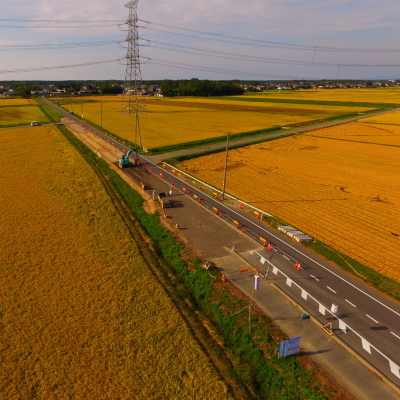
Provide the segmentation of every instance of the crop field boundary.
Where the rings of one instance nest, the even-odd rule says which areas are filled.
[[[202,345],[224,380],[237,398],[250,399],[263,398],[280,399],[283,393],[286,398],[308,398],[318,400],[326,399],[332,391],[332,387],[320,387],[313,377],[313,370],[319,368],[314,365],[311,369],[302,367],[303,361],[295,357],[278,359],[274,352],[277,340],[281,340],[285,337],[270,322],[268,318],[260,314],[254,314],[251,318],[254,341],[250,339],[248,333],[248,321],[246,316],[233,320],[230,316],[246,304],[247,299],[241,295],[239,300],[237,290],[232,295],[229,285],[221,286],[211,275],[220,274],[216,270],[211,273],[200,267],[200,260],[191,260],[186,257],[182,247],[166,228],[161,227],[158,213],[149,215],[142,208],[143,198],[136,192],[114,171],[102,160],[77,139],[65,127],[59,127],[65,135],[69,136],[73,144],[90,164],[94,163],[105,177],[104,184],[114,186],[111,193],[124,216],[140,243],[150,266],[154,265],[152,272],[157,278],[191,326],[192,332]],[[140,227],[143,226],[154,242],[154,246]],[[280,372],[283,368],[287,371],[284,378]]]

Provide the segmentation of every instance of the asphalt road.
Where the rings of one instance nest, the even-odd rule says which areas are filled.
[[[233,208],[204,194],[151,162],[150,158],[140,157],[142,162],[148,167],[141,172],[151,173],[164,181],[164,184],[169,186],[172,181],[176,184],[175,190],[189,189],[187,194],[181,196],[195,200],[204,199],[206,204],[198,206],[200,210],[206,206],[215,214],[215,210],[229,222],[234,221],[239,222],[241,229],[246,227],[246,241],[250,236],[256,245],[260,246],[259,238],[263,237],[274,245],[272,261],[262,263],[262,257],[267,260],[271,252],[262,247],[257,250],[240,249],[240,243],[235,244],[236,250],[251,264],[259,267],[261,272],[266,273],[269,265],[268,278],[274,278],[277,284],[308,311],[324,324],[331,322],[337,337],[351,347],[396,386],[400,388],[400,305],[380,294],[295,242],[238,209]],[[121,145],[100,132],[95,132],[99,137],[122,149]],[[334,317],[329,311],[332,304],[338,304],[338,311]],[[303,270],[297,271],[292,267],[296,261],[300,261]],[[185,202],[175,199],[176,210],[184,206]],[[49,104],[56,108],[66,116],[71,116],[49,102]],[[77,120],[82,125],[93,131],[93,128]],[[190,218],[198,219],[196,215],[186,217],[187,222]],[[241,277],[237,277],[239,285]]]

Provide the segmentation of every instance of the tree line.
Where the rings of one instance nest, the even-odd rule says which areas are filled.
[[[215,81],[192,79],[190,80],[165,80],[161,85],[161,92],[165,97],[186,96],[213,96],[236,95],[242,95],[245,91],[241,86],[225,81]]]

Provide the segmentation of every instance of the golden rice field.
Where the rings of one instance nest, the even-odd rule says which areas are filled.
[[[368,123],[357,122],[311,132],[310,136],[298,135],[230,151],[226,187],[227,192],[277,217],[387,276],[392,277],[400,282],[400,249],[399,242],[400,228],[400,146],[356,142],[355,139],[369,141],[378,134],[376,128]],[[223,180],[225,154],[220,153],[183,162],[180,167],[199,178],[221,188]],[[399,145],[398,131],[388,138]],[[387,138],[378,140],[389,142]],[[387,125],[392,132],[393,126]]]
[[[287,99],[325,101],[341,101],[360,102],[383,103],[400,103],[400,87],[383,87],[381,88],[342,89],[323,89],[291,90],[271,91],[255,94],[251,94],[250,96],[255,97],[268,98]]]
[[[383,124],[400,125],[400,111],[394,111],[392,112],[365,118],[359,121],[361,122]]]
[[[112,203],[94,172],[52,125],[28,128],[3,129],[0,133],[0,184],[3,192],[0,198],[0,288],[0,399],[170,399],[177,398],[228,399],[227,388],[192,335],[181,315],[158,282],[154,280],[139,251],[116,212]]]
[[[146,103],[147,112],[140,115],[140,130],[143,147],[150,148],[160,147],[221,136],[227,131],[237,133],[306,122],[327,117],[365,111],[370,109],[365,107],[317,106],[294,104],[270,103],[232,101],[206,98],[179,98],[175,99],[157,98],[147,98]],[[68,99],[64,99],[64,106],[88,120],[125,139],[135,141],[135,115],[121,113],[121,96],[92,96],[84,99],[97,101],[80,103],[79,99],[75,98],[68,104]]]
[[[38,107],[30,105],[31,106],[9,106],[0,108],[0,126],[21,125],[30,125],[31,121],[37,121],[41,123],[47,123],[47,118]],[[0,101],[0,105],[2,104]]]
[[[9,106],[22,105],[37,104],[36,101],[30,99],[12,98],[0,98],[0,106]]]
[[[368,143],[375,143],[390,146],[400,146],[400,111],[396,111],[363,119],[353,122],[329,128],[329,130],[318,130],[310,132],[309,135],[322,136],[342,140],[349,140]]]

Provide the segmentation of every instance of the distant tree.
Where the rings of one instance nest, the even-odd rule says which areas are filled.
[[[178,82],[176,81],[170,80],[166,80],[162,82],[160,89],[162,94],[167,97],[173,97],[177,95],[175,91],[178,86]]]
[[[23,98],[29,98],[32,96],[31,92],[40,89],[39,85],[31,84],[28,84],[24,85],[17,85],[14,89],[18,94],[20,96]]]
[[[99,92],[102,94],[120,94],[124,91],[123,90],[122,86],[114,85],[116,86],[111,86],[107,84],[105,85],[101,85],[99,88]]]
[[[190,80],[173,81],[169,80],[165,81],[161,84],[161,92],[165,97],[184,96],[199,96],[203,97],[210,96],[239,95],[244,93],[244,89],[241,87],[230,82],[218,81],[201,80],[194,78]]]

